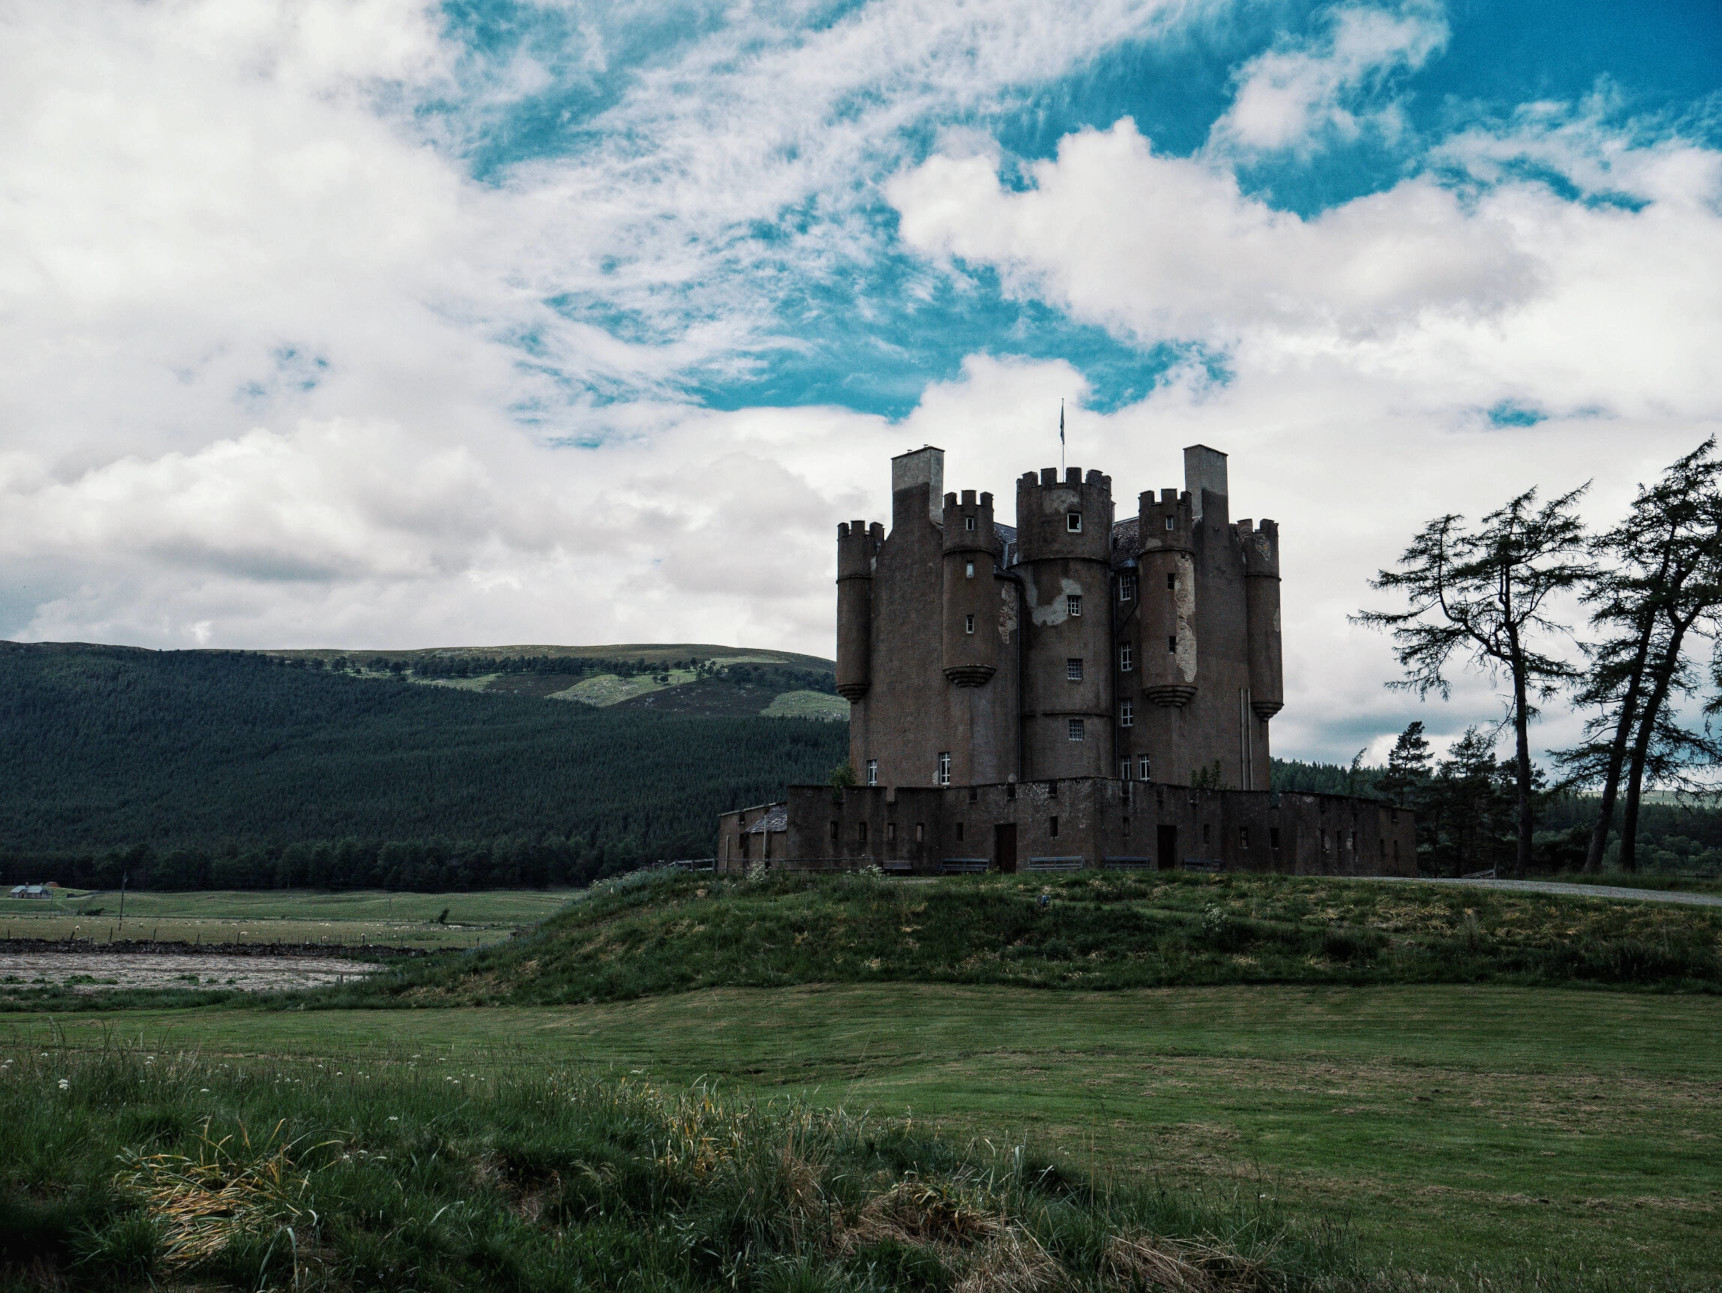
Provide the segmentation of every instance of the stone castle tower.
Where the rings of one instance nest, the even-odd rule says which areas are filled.
[[[892,529],[858,520],[838,526],[838,691],[851,701],[851,763],[862,783],[881,786],[963,786],[1095,777],[1178,785],[1200,781],[1237,790],[1268,790],[1269,721],[1283,703],[1278,537],[1275,522],[1230,521],[1225,455],[1202,445],[1185,449],[1185,488],[1141,493],[1134,515],[1116,520],[1110,478],[1097,471],[1029,472],[1017,482],[1016,528],[997,523],[991,494],[943,492],[943,450],[929,447],[892,459]]]

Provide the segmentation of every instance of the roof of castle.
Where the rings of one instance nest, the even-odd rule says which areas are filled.
[[[770,807],[761,818],[746,830],[746,834],[758,834],[787,831],[788,822],[788,804],[778,804]]]
[[[1139,547],[1139,517],[1134,515],[1115,522],[1111,532],[1111,564],[1114,568],[1136,564]]]

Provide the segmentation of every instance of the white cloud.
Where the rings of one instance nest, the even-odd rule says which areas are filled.
[[[1392,74],[1417,69],[1444,47],[1449,31],[1439,4],[1412,2],[1396,10],[1350,5],[1331,10],[1326,39],[1287,44],[1262,54],[1245,64],[1235,75],[1237,87],[1232,105],[1210,130],[1210,148],[1222,153],[1249,153],[1288,149],[1306,151],[1330,139],[1352,141],[1369,129],[1391,140],[1401,134],[1404,122],[1397,101],[1382,98],[1378,89]]]
[[[1421,176],[1306,219],[1246,196],[1230,173],[1203,161],[1158,156],[1126,118],[1108,131],[1086,131],[1063,140],[1057,159],[1032,167],[1033,188],[1007,191],[987,159],[935,157],[889,184],[907,242],[926,253],[999,268],[1013,286],[1143,342],[1194,340],[1229,349],[1235,366],[1264,370],[1328,361],[1398,383],[1401,400],[1454,413],[1516,398],[1552,410],[1636,414],[1671,409],[1692,417],[1715,416],[1718,404],[1713,337],[1722,329],[1722,155],[1675,143],[1648,150],[1629,168],[1646,203],[1638,209],[1566,201],[1541,182],[1504,182],[1468,195]]]

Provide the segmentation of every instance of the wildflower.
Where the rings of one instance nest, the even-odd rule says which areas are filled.
[[[398,1116],[391,1115],[386,1119],[389,1121],[398,1121],[400,1120]]]
[[[58,1082],[58,1086],[61,1091],[70,1091],[70,1084],[69,1080],[65,1078],[61,1078]]]
[[[200,1092],[205,1094],[209,1093],[209,1088],[200,1088]]]

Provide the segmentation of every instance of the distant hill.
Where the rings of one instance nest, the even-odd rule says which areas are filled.
[[[766,651],[710,655],[725,648],[669,648],[661,661],[609,647],[555,657],[482,648],[462,653],[330,653],[161,652],[94,644],[0,644],[0,879],[57,877],[76,884],[117,882],[124,855],[136,857],[159,886],[298,884],[424,887],[575,881],[658,858],[711,855],[718,812],[775,798],[789,782],[823,781],[846,753],[846,723],[760,715],[805,690],[822,699],[830,662]],[[545,703],[571,687],[629,693]],[[658,682],[674,660],[687,661],[688,681]]]
[[[260,653],[294,666],[315,668],[364,679],[396,679],[488,693],[503,693],[579,703],[601,708],[621,707],[717,717],[755,715],[814,718],[847,722],[848,704],[835,694],[834,662],[818,657],[758,649],[695,644],[624,645],[567,647],[537,645],[440,648],[406,651],[283,650]]]

